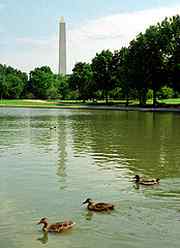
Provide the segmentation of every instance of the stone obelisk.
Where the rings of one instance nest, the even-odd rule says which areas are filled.
[[[59,74],[67,75],[66,74],[66,25],[64,21],[64,17],[61,17],[59,25]]]

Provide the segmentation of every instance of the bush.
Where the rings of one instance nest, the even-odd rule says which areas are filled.
[[[174,93],[173,89],[167,86],[162,87],[159,91],[158,90],[157,97],[160,99],[165,99],[172,98],[174,94]]]
[[[153,90],[151,89],[149,89],[147,93],[147,99],[152,99],[153,97]]]

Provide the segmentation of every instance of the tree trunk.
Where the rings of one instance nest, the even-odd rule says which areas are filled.
[[[156,107],[157,106],[156,95],[156,89],[153,89],[153,107]]]
[[[105,92],[106,104],[108,104],[108,94],[107,89]]]
[[[144,107],[146,104],[147,97],[146,94],[147,96],[146,89],[141,89],[143,90],[139,92],[139,103],[141,107]]]
[[[126,97],[126,101],[125,106],[128,107],[129,105],[129,94],[127,92]]]

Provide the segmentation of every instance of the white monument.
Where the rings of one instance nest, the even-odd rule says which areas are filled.
[[[64,21],[64,17],[61,17],[59,25],[59,74],[67,75],[66,74],[66,25]]]

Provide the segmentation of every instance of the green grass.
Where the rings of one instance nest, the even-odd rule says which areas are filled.
[[[80,106],[85,106],[89,105],[100,106],[105,105],[105,101],[100,101],[96,102],[88,101],[84,103],[82,101],[78,100],[40,100],[20,99],[11,99],[13,100],[5,99],[1,99],[0,102],[0,106],[7,107],[5,106],[18,107],[39,107],[43,108],[44,107],[48,108],[59,107],[66,107],[77,108]],[[169,107],[174,107],[178,105],[180,105],[180,98],[174,98],[172,99],[168,99],[158,100],[158,101],[160,105],[158,106]],[[125,106],[125,100],[109,100],[108,106]],[[138,106],[138,104],[139,104],[137,100],[132,100],[129,102],[129,106]],[[152,100],[148,100],[147,103],[147,107],[152,107]]]
[[[53,100],[39,100],[21,99],[1,99],[0,102],[0,107],[35,107],[39,108],[37,107],[44,108],[42,107],[48,108],[63,107],[63,106],[76,108],[77,107],[81,105],[85,105],[81,102],[83,101],[72,101],[74,100],[69,101]]]
[[[84,104],[82,100],[56,100],[58,99],[52,100],[39,100],[21,99],[3,99],[1,100],[0,101],[0,106],[7,106],[5,105],[12,106],[39,106],[43,107],[51,106],[49,107],[56,106],[64,106],[71,105],[69,106],[75,105],[79,106],[81,105],[85,106],[86,105],[103,105],[107,104],[102,100],[97,102],[87,101]],[[123,100],[112,100],[114,101],[109,100],[109,105],[125,105],[125,101]],[[135,101],[131,102],[131,104],[136,104],[139,102]]]
[[[1,99],[0,101],[0,105],[51,105],[51,104],[45,101],[44,102],[40,102],[32,100],[31,102],[31,100],[19,99],[21,100],[17,99],[19,100],[14,99],[16,100],[12,99],[14,100],[5,99]]]
[[[177,105],[180,104],[180,98],[173,98],[169,99],[165,99],[158,101],[161,103],[173,105]]]

